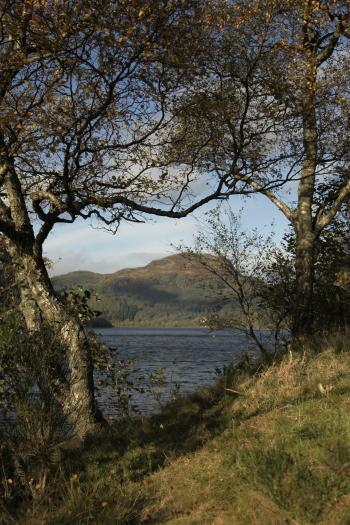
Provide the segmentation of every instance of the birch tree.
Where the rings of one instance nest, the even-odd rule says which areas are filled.
[[[299,337],[310,333],[313,323],[312,308],[315,244],[322,231],[332,222],[350,194],[350,159],[349,155],[350,135],[350,67],[350,10],[349,3],[335,0],[252,0],[232,2],[219,1],[209,3],[206,14],[206,33],[210,32],[207,60],[201,75],[186,94],[186,101],[190,108],[180,114],[176,133],[180,161],[196,165],[201,169],[225,178],[225,184],[237,193],[259,193],[266,196],[286,217],[294,229],[296,242],[295,263],[297,299],[293,314],[293,334]],[[329,190],[324,200],[320,199],[317,191],[321,184]]]
[[[173,117],[170,101],[183,87],[194,66],[192,58],[196,43],[188,44],[201,26],[203,4],[194,0],[111,1],[105,0],[1,0],[0,8],[0,231],[14,265],[14,272],[21,299],[20,307],[29,331],[39,331],[43,322],[56,330],[67,348],[67,379],[59,384],[60,400],[77,433],[83,436],[93,428],[98,414],[93,392],[93,376],[89,343],[80,322],[63,299],[54,292],[43,257],[43,244],[57,223],[73,223],[78,218],[99,222],[115,232],[121,221],[141,221],[145,215],[183,217],[203,204],[227,193],[223,179],[214,180],[208,190],[197,195],[193,191],[193,184],[199,175],[185,165],[175,172],[169,159],[160,158],[163,146],[169,143]]]
[[[55,293],[43,257],[44,243],[56,225],[82,219],[98,223],[116,233],[121,221],[140,222],[148,215],[181,218],[214,199],[225,198],[237,191],[230,183],[231,174],[200,170],[196,163],[178,155],[177,116],[188,109],[185,94],[203,73],[207,58],[204,42],[208,35],[208,11],[211,7],[201,0],[118,0],[1,0],[0,6],[0,232],[14,264],[14,276],[20,295],[20,308],[28,329],[36,333],[44,323],[57,332],[66,348],[67,375],[65,379],[53,377],[53,394],[59,395],[61,404],[77,433],[83,437],[94,427],[98,414],[94,394],[90,346],[82,325],[67,300]]]

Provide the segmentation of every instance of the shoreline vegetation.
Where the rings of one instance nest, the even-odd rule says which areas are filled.
[[[0,522],[5,524],[38,525],[66,525],[70,524],[123,525],[149,524],[166,525],[244,525],[321,524],[344,525],[350,521],[350,419],[349,411],[350,367],[349,343],[345,333],[316,338],[296,346],[269,365],[258,363],[242,364],[236,369],[226,368],[214,385],[168,403],[160,413],[149,417],[131,417],[113,423],[99,434],[88,439],[83,446],[76,448],[73,440],[56,447],[57,452],[48,465],[45,481],[39,477],[40,468],[32,477],[30,503],[18,489],[19,480],[4,462],[6,451],[2,450],[3,493]]]
[[[93,329],[97,328],[104,328],[117,329],[121,328],[140,329],[144,329],[146,328],[151,330],[164,329],[210,329],[214,333],[218,330],[249,330],[249,326],[233,326],[229,325],[229,326],[216,329],[206,325],[200,322],[201,321],[190,323],[184,324],[180,322],[178,324],[174,323],[159,323],[157,326],[152,323],[146,324],[135,323],[131,322],[119,323],[115,325],[103,319],[101,323],[99,318],[97,318],[86,324],[86,326]],[[253,326],[254,330],[269,330],[273,327],[264,325],[263,326],[257,325]]]

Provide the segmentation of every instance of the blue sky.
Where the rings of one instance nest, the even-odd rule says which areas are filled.
[[[171,244],[183,243],[190,246],[194,235],[203,223],[204,214],[208,207],[187,218],[177,220],[162,218],[151,219],[144,224],[137,224],[123,223],[115,236],[102,230],[91,228],[87,222],[79,221],[73,224],[58,225],[45,243],[45,255],[51,259],[54,265],[51,273],[55,275],[78,270],[87,270],[102,273],[111,273],[125,267],[132,267],[143,266],[152,260],[169,255],[175,251]],[[271,223],[274,222],[274,230],[276,234],[276,240],[280,239],[288,225],[285,218],[265,196],[256,195],[247,199],[243,199],[237,196],[230,199],[230,207],[237,213],[243,206],[242,225],[246,229],[257,227],[262,231],[269,231]]]

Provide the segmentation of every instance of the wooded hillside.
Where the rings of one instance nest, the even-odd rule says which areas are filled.
[[[61,290],[79,287],[93,291],[91,302],[92,307],[102,312],[101,316],[114,325],[149,326],[195,326],[200,324],[200,319],[208,314],[217,313],[223,313],[235,307],[235,301],[228,293],[221,282],[200,266],[185,260],[181,255],[173,255],[152,262],[145,267],[126,269],[110,274],[101,274],[85,271],[77,271],[53,278],[55,288]]]

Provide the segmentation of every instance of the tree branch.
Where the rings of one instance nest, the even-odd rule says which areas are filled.
[[[322,231],[331,221],[335,216],[340,209],[345,200],[350,194],[350,179],[342,188],[339,192],[337,197],[334,202],[331,208],[325,213],[320,214],[315,224],[315,232],[319,235]]]
[[[318,67],[323,63],[329,58],[331,57],[339,41],[340,37],[344,34],[345,30],[343,23],[339,21],[336,29],[332,35],[327,45],[321,52],[317,54],[317,58],[316,63]]]
[[[294,211],[284,202],[278,197],[269,189],[265,189],[263,185],[256,181],[252,180],[248,177],[238,175],[235,175],[238,179],[243,181],[250,185],[253,190],[263,194],[281,211],[291,223],[294,223],[296,217]]]

